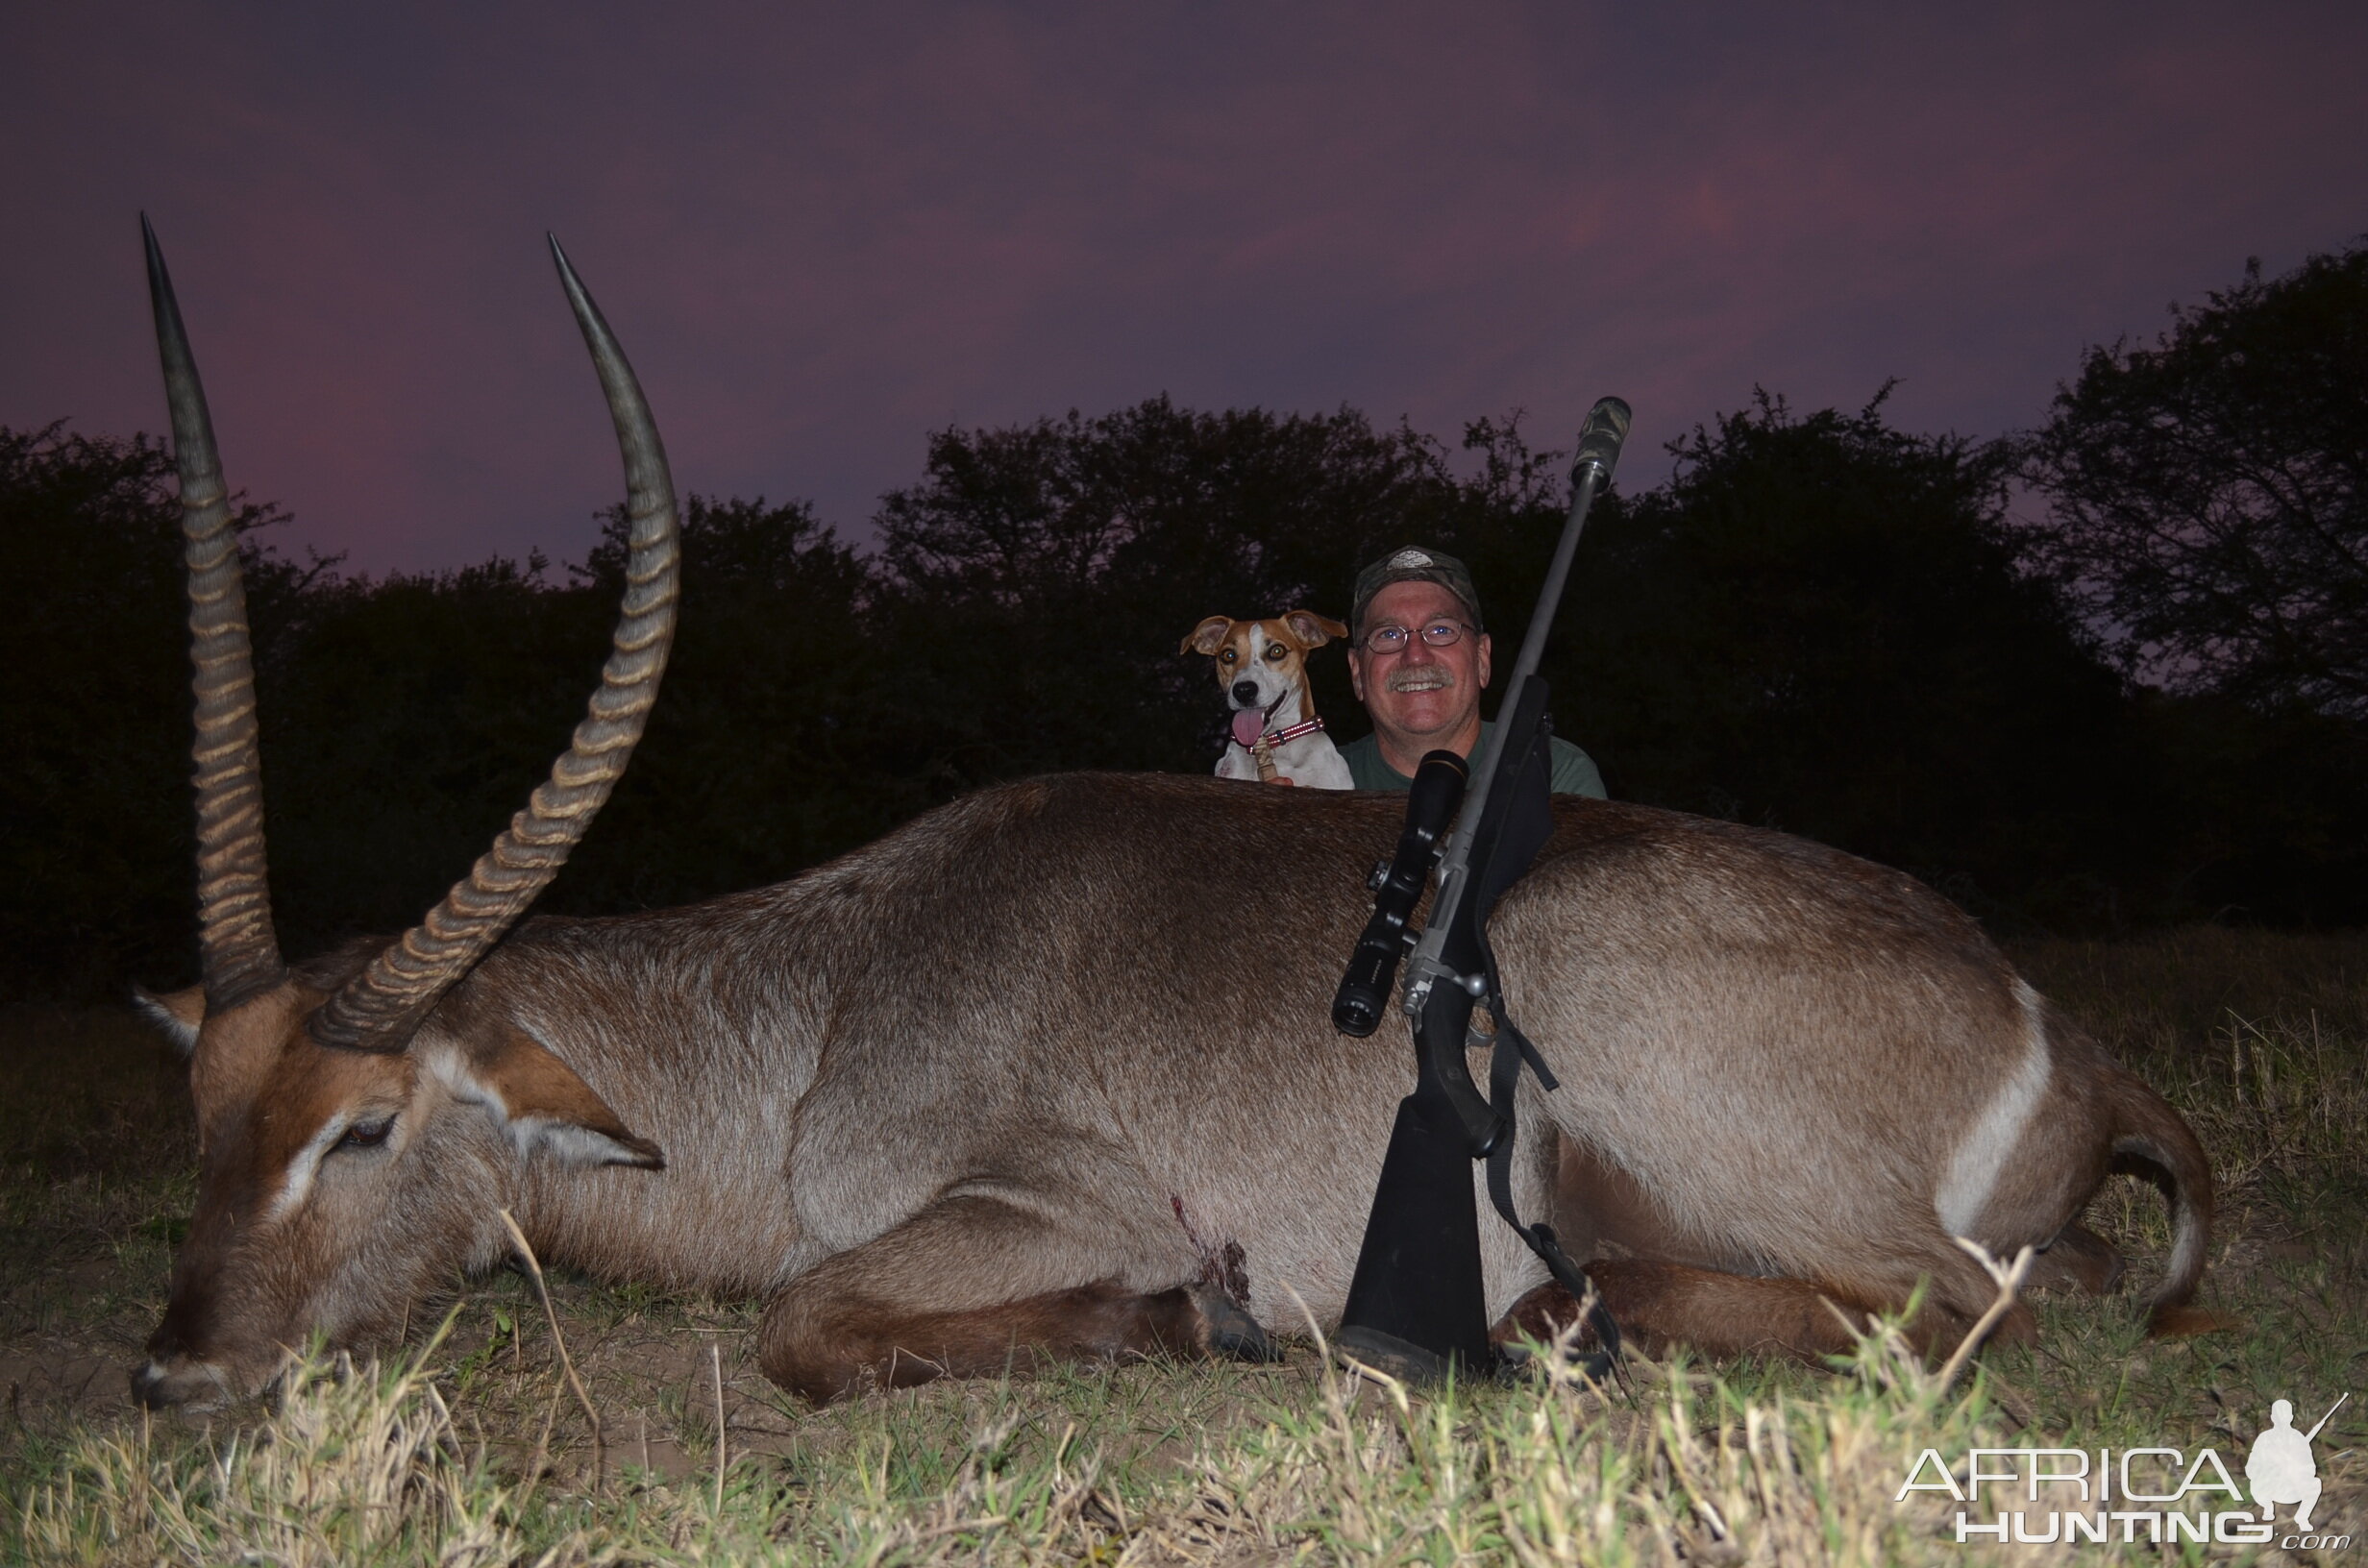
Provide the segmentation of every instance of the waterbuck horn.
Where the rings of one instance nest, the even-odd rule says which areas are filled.
[[[157,238],[144,213],[141,222],[156,331],[168,401],[182,502],[194,671],[195,730],[193,752],[198,821],[197,856],[202,979],[209,1012],[225,1011],[281,980],[284,972],[270,914],[253,664],[237,539],[203,390]]]
[[[677,618],[678,552],[676,502],[662,445],[631,368],[555,238],[550,241],[554,259],[601,379],[618,436],[628,481],[629,557],[622,609],[602,681],[568,747],[506,830],[424,920],[380,953],[311,1017],[310,1033],[322,1044],[358,1050],[401,1051],[438,998],[494,944],[556,873],[622,775],[654,701]]]

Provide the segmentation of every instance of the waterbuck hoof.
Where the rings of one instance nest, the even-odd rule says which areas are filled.
[[[1227,1295],[1211,1286],[1195,1286],[1190,1293],[1206,1325],[1206,1348],[1211,1355],[1255,1363],[1276,1363],[1285,1358],[1281,1350],[1266,1333],[1261,1325]]]

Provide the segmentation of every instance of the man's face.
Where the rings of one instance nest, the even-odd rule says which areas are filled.
[[[1480,694],[1491,676],[1491,639],[1471,632],[1465,609],[1449,590],[1429,581],[1413,580],[1389,584],[1374,595],[1348,658],[1354,690],[1384,737],[1399,741],[1399,749],[1418,749],[1447,742],[1476,717]],[[1375,655],[1364,642],[1376,629],[1395,625],[1410,633],[1402,651]],[[1461,635],[1449,646],[1434,649],[1420,638],[1421,629],[1436,623],[1454,624]]]

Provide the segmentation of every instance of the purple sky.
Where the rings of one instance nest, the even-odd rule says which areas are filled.
[[[358,569],[444,567],[531,548],[580,559],[621,482],[592,378],[539,243],[555,229],[636,360],[685,490],[816,500],[825,518],[860,536],[879,492],[916,479],[928,429],[1109,409],[1165,390],[1188,405],[1364,410],[1453,439],[1467,417],[1519,405],[1558,444],[1600,393],[1636,404],[1630,485],[1665,476],[1661,443],[1764,384],[1805,407],[1858,404],[1890,375],[1902,425],[1984,434],[2033,424],[2085,343],[2159,330],[2167,304],[2234,282],[2248,254],[2277,272],[2368,231],[2368,8],[2346,6],[1730,7],[1122,5],[807,8],[779,5],[137,5],[90,0],[0,12],[0,146],[8,151],[0,268],[0,422],[124,434],[163,423],[136,242],[140,208],[159,225],[208,383],[232,483],[298,514],[283,544],[346,551]]]

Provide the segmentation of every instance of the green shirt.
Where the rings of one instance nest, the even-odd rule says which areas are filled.
[[[1607,798],[1597,765],[1580,748],[1558,736],[1549,737],[1550,793]],[[1395,771],[1380,754],[1376,736],[1369,735],[1338,747],[1349,767],[1356,789],[1405,792],[1411,787],[1411,777]],[[1476,757],[1484,751],[1493,722],[1484,722],[1472,753]]]

